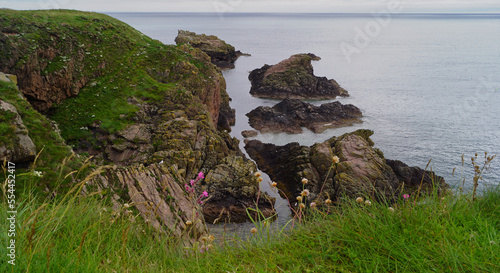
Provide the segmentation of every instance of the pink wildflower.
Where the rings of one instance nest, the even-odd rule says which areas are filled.
[[[196,182],[193,180],[190,181],[191,186],[195,186],[194,185]]]
[[[206,191],[205,190],[202,194],[203,197],[208,197],[208,192]]]
[[[201,171],[198,175],[198,179],[202,179],[205,178],[203,173]]]
[[[409,194],[404,194],[403,197],[404,199],[408,199],[409,198]]]

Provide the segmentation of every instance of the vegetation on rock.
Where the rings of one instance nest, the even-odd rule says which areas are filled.
[[[66,143],[84,159],[88,156],[93,156],[92,163],[96,166],[109,164],[114,166],[96,177],[88,186],[88,190],[101,190],[120,198],[112,200],[120,203],[129,202],[132,187],[143,188],[164,186],[160,180],[151,180],[149,185],[138,185],[137,181],[145,174],[172,177],[181,186],[200,172],[208,174],[229,158],[242,156],[237,140],[229,135],[230,126],[234,121],[234,112],[230,107],[224,79],[219,69],[210,62],[210,57],[198,49],[186,44],[178,45],[167,45],[146,36],[124,23],[103,14],[64,10],[26,11],[0,10],[0,70],[17,75],[19,88],[26,100],[12,96],[5,99],[18,109],[39,152],[46,147],[36,163],[37,167],[55,173],[59,165],[68,165],[60,151],[65,151],[65,157],[72,154]],[[49,149],[49,137],[36,135],[38,130],[30,128],[32,123],[47,121],[43,126],[47,134],[57,134],[51,123],[36,111],[41,112],[57,123],[62,137]],[[183,225],[178,221],[172,225],[165,212],[159,216],[167,229],[174,230]],[[182,199],[184,192],[169,195],[164,188],[159,192],[163,199],[170,197]],[[56,184],[57,180],[45,175],[39,178],[47,184]],[[30,109],[38,117],[26,116],[19,108]],[[157,169],[148,166],[160,163],[170,167]],[[159,200],[146,199],[159,197],[155,194],[143,198],[154,203]],[[251,187],[258,190],[258,184],[255,180]],[[67,181],[78,181],[76,177],[70,176]],[[248,159],[242,159],[243,164],[248,164]],[[129,190],[122,193],[126,184]],[[233,187],[249,187],[245,184]],[[249,195],[250,200],[258,197]],[[20,107],[13,100],[19,100]],[[51,190],[58,185],[50,185]],[[48,167],[43,162],[50,162]],[[180,219],[187,219],[185,214]]]

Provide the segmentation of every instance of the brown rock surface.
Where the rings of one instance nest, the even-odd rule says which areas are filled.
[[[290,200],[294,200],[301,192],[303,186],[301,182],[302,178],[307,178],[309,182],[306,187],[311,193],[307,200],[321,202],[329,197],[333,200],[343,197],[355,198],[360,196],[374,200],[386,200],[390,202],[401,198],[403,183],[413,186],[404,187],[406,193],[414,194],[417,190],[416,183],[420,184],[423,175],[423,188],[432,188],[433,184],[441,190],[447,187],[442,177],[437,176],[432,172],[426,172],[417,167],[410,167],[391,161],[387,163],[381,151],[373,147],[374,143],[368,138],[374,132],[367,130],[359,130],[338,137],[334,137],[322,143],[318,143],[310,147],[301,146],[297,143],[293,143],[283,146],[276,146],[272,144],[265,144],[256,140],[248,141],[245,148],[248,153],[257,163],[260,169],[269,174],[272,180],[278,182],[278,186],[282,189]],[[333,158],[338,156],[339,162],[335,163]]]
[[[329,80],[325,77],[315,77],[311,61],[320,59],[315,54],[297,54],[275,65],[265,65],[259,69],[254,70],[248,75],[252,85],[250,92],[253,96],[262,98],[281,99],[332,99],[338,96],[348,96],[348,92],[344,89],[333,79]]]
[[[247,114],[251,126],[263,133],[271,132],[272,133],[284,132],[293,134],[298,133],[302,133],[302,126],[316,133],[320,133],[327,129],[351,125],[357,122],[361,122],[360,118],[362,115],[361,110],[352,104],[344,105],[337,101],[323,104],[319,107],[296,99],[286,99],[272,107],[265,106],[261,106],[253,110]]]

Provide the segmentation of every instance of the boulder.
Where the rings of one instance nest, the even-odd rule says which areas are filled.
[[[179,30],[178,35],[175,39],[176,44],[181,44],[186,43],[205,52],[211,58],[211,62],[221,68],[235,68],[234,63],[237,59],[239,57],[243,55],[248,55],[235,50],[233,46],[213,35],[197,34],[193,32],[183,30]]]
[[[326,141],[309,147],[293,143],[283,146],[278,146],[271,144],[265,144],[257,140],[247,141],[245,148],[250,157],[256,161],[259,168],[268,174],[272,180],[277,182],[289,200],[293,200],[299,195],[303,188],[302,179],[307,178],[309,183],[304,186],[311,192],[308,201],[315,201],[319,204],[328,198],[335,200],[343,197],[352,198],[363,197],[375,200],[392,202],[402,197],[402,187],[405,193],[413,194],[419,189],[414,185],[422,183],[424,188],[432,188],[445,189],[447,185],[442,177],[437,176],[432,172],[422,170],[416,167],[411,168],[400,164],[393,164],[389,161],[399,171],[395,172],[384,157],[381,151],[373,147],[374,144],[369,137],[374,133],[369,130],[359,130],[337,137],[333,137]],[[403,184],[413,186],[403,186]],[[338,162],[334,161],[338,158]]]
[[[254,130],[245,130],[241,132],[242,136],[245,138],[249,138],[256,137],[258,134],[258,132]]]
[[[259,69],[254,70],[248,75],[252,85],[250,92],[253,96],[262,98],[279,99],[293,98],[300,99],[333,99],[339,96],[348,96],[348,92],[344,89],[334,80],[315,76],[311,62],[313,60],[320,60],[315,54],[297,54],[274,65],[265,65]]]
[[[265,106],[261,106],[253,110],[248,114],[250,126],[258,130],[263,133],[276,133],[280,132],[293,133],[302,133],[302,127],[306,127],[315,133],[320,133],[329,128],[334,128],[351,125],[356,122],[361,122],[360,118],[362,114],[360,109],[351,104],[344,105],[337,101],[316,106],[297,99],[286,99],[272,107]]]

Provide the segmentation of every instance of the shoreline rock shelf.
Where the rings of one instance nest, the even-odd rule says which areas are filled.
[[[351,104],[344,105],[337,101],[316,106],[297,99],[286,99],[272,107],[265,106],[261,106],[248,113],[250,126],[258,130],[263,133],[273,133],[284,132],[293,134],[302,133],[302,127],[306,127],[315,133],[320,133],[327,129],[351,125],[354,123],[360,123],[362,114],[361,110],[355,106]]]
[[[267,64],[260,68],[252,71],[248,77],[252,85],[250,92],[251,95],[261,98],[280,99],[292,98],[299,99],[333,99],[339,96],[348,96],[348,92],[339,85],[335,80],[324,77],[318,77],[314,75],[311,61],[321,59],[312,53],[308,54],[297,54],[272,66]]]

